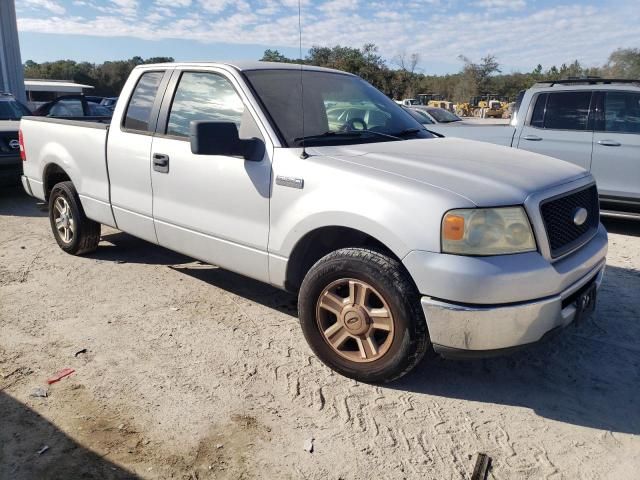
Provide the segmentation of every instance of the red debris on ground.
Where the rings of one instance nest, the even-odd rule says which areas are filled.
[[[50,384],[57,382],[63,378],[75,372],[75,370],[71,368],[66,368],[58,372],[53,376],[47,379],[47,383]]]

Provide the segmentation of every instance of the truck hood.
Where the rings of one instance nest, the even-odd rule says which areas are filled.
[[[436,138],[432,139],[371,143],[345,146],[317,147],[312,149],[318,154],[401,177],[452,192],[469,200],[478,206],[498,206],[522,204],[529,195],[588,175],[587,171],[580,167],[558,159],[530,152],[479,142],[454,138]]]
[[[17,132],[19,129],[20,123],[19,121],[9,120],[0,120],[0,132]]]

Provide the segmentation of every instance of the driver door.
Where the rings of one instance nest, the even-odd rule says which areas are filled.
[[[189,136],[191,121],[216,121],[236,123],[241,138],[265,138],[239,91],[238,85],[223,73],[215,71],[176,71],[169,87],[158,123],[158,130],[152,142],[152,161],[153,217],[159,244],[168,248],[236,272],[264,281],[269,281],[267,247],[269,228],[269,203],[271,176],[270,149],[266,148],[264,157],[257,162],[229,156],[192,154]]]

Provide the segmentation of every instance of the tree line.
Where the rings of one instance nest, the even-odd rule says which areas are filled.
[[[439,75],[430,75],[421,72],[428,67],[427,61],[418,53],[397,55],[388,62],[381,56],[375,44],[366,44],[361,48],[338,46],[331,47],[313,46],[304,58],[288,58],[277,50],[267,49],[260,60],[266,61],[296,63],[332,68],[349,72],[360,76],[391,97],[397,99],[412,98],[421,93],[436,93],[453,102],[467,102],[473,96],[491,93],[513,101],[520,90],[528,88],[537,82],[576,77],[594,76],[608,78],[640,79],[640,48],[619,49],[611,53],[606,64],[599,67],[585,67],[576,60],[571,63],[545,68],[540,64],[530,72],[502,73],[498,60],[494,55],[488,54],[477,62],[464,56],[459,56],[461,67],[458,73]],[[95,95],[117,96],[131,71],[136,65],[174,61],[172,57],[156,57],[145,59],[137,56],[128,60],[108,61],[100,64],[67,60],[39,63],[28,60],[24,65],[24,78],[72,80],[76,82],[94,86]]]
[[[136,56],[128,60],[109,61],[99,64],[84,62],[76,62],[72,60],[60,60],[51,62],[37,63],[28,59],[24,64],[24,78],[31,79],[70,80],[79,83],[94,86],[92,94],[100,96],[118,96],[131,71],[137,66],[144,64],[174,62],[173,57],[154,57],[146,59]]]
[[[490,54],[475,62],[460,54],[461,69],[458,73],[441,75],[430,75],[422,73],[423,59],[420,53],[405,54],[394,57],[389,64],[379,55],[377,45],[367,44],[361,48],[343,47],[312,47],[304,59],[287,58],[277,50],[266,49],[261,60],[279,62],[300,63],[343,70],[360,76],[394,99],[412,98],[421,93],[433,93],[442,95],[445,99],[456,102],[468,102],[474,95],[493,94],[514,101],[519,91],[529,88],[536,82],[565,79],[572,77],[592,77],[631,79],[640,79],[640,49],[619,49],[611,53],[605,65],[589,68],[582,66],[578,60],[545,69],[540,64],[531,72],[503,73],[496,57]]]

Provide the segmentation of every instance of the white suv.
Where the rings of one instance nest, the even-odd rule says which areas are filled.
[[[539,83],[519,96],[514,115],[509,126],[488,126],[434,125],[428,128],[448,136],[485,141],[540,153],[573,163],[591,171],[597,182],[603,214],[640,218],[640,81],[628,80],[594,79],[590,78]]]

